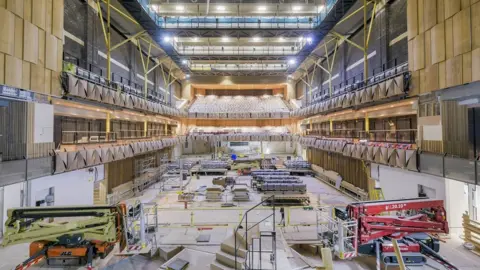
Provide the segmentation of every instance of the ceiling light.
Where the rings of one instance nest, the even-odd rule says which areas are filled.
[[[229,37],[222,37],[221,40],[223,42],[228,42],[229,41]]]
[[[185,76],[187,79],[190,78],[190,74],[186,74],[186,76]]]
[[[187,60],[185,59],[183,59],[182,62],[182,64],[187,64]]]
[[[299,37],[298,39],[301,43],[303,41],[303,37]]]
[[[302,8],[302,6],[293,6],[293,11],[300,11]]]
[[[217,6],[216,10],[217,9],[219,11],[225,11],[225,6]]]
[[[185,7],[184,9],[184,6],[180,5],[178,5],[175,7],[176,11],[184,11]]]
[[[319,5],[321,6],[318,6],[317,12],[319,13],[323,11],[325,7],[324,5]]]
[[[312,41],[312,37],[307,37],[307,42],[311,43]]]
[[[297,62],[296,61],[295,59],[291,59],[287,62],[291,65],[293,65]]]
[[[266,6],[259,6],[258,9],[260,11],[266,11],[267,10]]]
[[[174,36],[173,39],[175,42],[178,42],[178,37]]]
[[[280,37],[279,40],[280,42],[284,42],[285,40],[285,38],[284,37]]]
[[[193,37],[193,41],[196,42],[200,39],[197,37]]]
[[[259,42],[261,40],[260,37],[253,37],[253,41],[255,42]]]
[[[171,40],[172,39],[168,36],[166,36],[162,39],[164,39],[164,42],[170,42]]]

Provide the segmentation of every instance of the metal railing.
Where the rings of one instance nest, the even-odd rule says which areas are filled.
[[[268,252],[273,255],[274,265],[274,269],[276,269],[276,233],[275,229],[276,225],[275,218],[275,195],[272,195],[262,201],[256,205],[247,210],[238,224],[234,231],[234,246],[235,250],[234,254],[235,258],[235,268],[237,265],[238,251],[241,245],[237,240],[237,236],[239,229],[244,229],[244,235],[245,247],[247,251],[247,254],[245,262],[245,269],[249,270],[262,269],[261,265],[262,253]],[[261,242],[261,234],[259,239],[260,244],[259,249],[255,251],[253,245],[253,237],[252,240],[252,244],[249,244],[249,237],[248,232],[263,222],[271,217],[273,218],[271,234],[272,240],[272,251],[262,251]],[[257,222],[253,225],[249,227],[248,220],[248,213],[263,205],[266,201],[272,201],[272,213],[261,220]],[[258,253],[259,257],[259,268],[254,268],[255,253]],[[244,228],[242,227],[242,223],[245,219]],[[237,247],[237,243],[239,244]]]
[[[62,131],[62,136],[61,140],[62,144],[72,144],[95,143],[102,143],[113,142],[117,141],[117,134],[114,132],[92,131]]]
[[[362,139],[374,142],[381,142],[404,143],[408,143],[412,144],[416,143],[417,129],[409,129],[387,130],[372,130],[368,131],[356,129],[336,129],[332,131],[328,129],[315,129],[313,130],[306,130],[306,135],[313,136],[322,136],[332,138],[360,139]]]

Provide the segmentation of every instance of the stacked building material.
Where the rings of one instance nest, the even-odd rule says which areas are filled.
[[[285,167],[289,169],[309,169],[311,168],[311,164],[307,161],[301,160],[288,160],[284,162]]]
[[[214,160],[210,160],[206,161],[201,161],[201,165],[202,169],[224,169],[229,167],[230,166],[228,162],[224,161]]]

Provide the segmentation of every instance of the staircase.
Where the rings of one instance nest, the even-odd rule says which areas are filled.
[[[236,233],[237,239],[237,247],[235,247],[235,235],[233,234],[221,243],[221,249],[216,254],[216,260],[210,264],[210,270],[221,270],[240,269],[244,269],[245,262],[247,255],[246,244],[247,246],[247,241],[245,241],[245,232],[243,229],[239,229]],[[235,262],[235,249],[237,253],[236,264]],[[254,232],[249,232],[250,234]],[[247,237],[250,239],[252,237]]]

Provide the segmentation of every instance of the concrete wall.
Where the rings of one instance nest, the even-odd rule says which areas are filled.
[[[29,193],[30,195],[29,202],[31,206],[35,206],[35,202],[45,197],[48,193],[48,189],[52,187],[54,188],[54,206],[77,205],[93,205],[93,196],[94,182],[104,179],[104,166],[100,165],[89,169],[83,169],[66,173],[39,178],[29,182]]]
[[[419,185],[423,186],[425,192],[429,198],[444,200],[449,226],[451,233],[458,234],[462,233],[462,214],[469,209],[468,200],[468,189],[465,183],[450,179],[410,171],[376,164],[372,164],[371,168],[372,178],[377,180],[376,184],[380,186],[383,192],[385,199],[389,200],[391,199],[414,198],[418,197]]]

